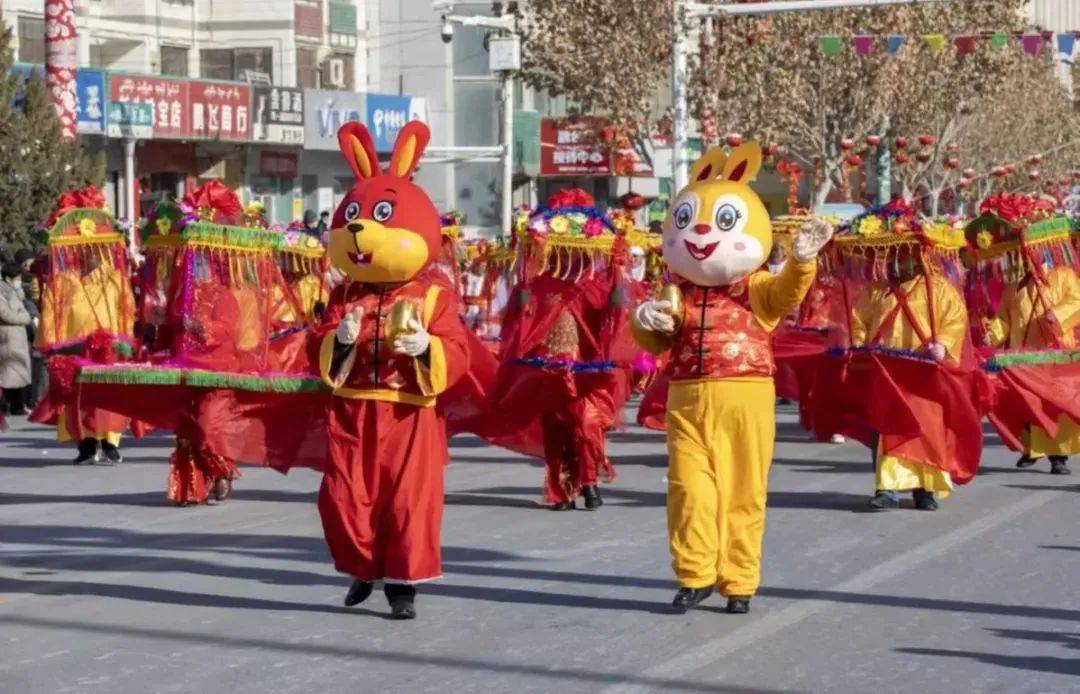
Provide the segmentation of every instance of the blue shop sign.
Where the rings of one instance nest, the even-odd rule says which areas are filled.
[[[84,134],[105,134],[106,97],[104,73],[99,70],[83,69],[79,68],[76,74],[77,122],[78,132]]]
[[[395,141],[400,130],[410,120],[410,98],[405,96],[373,94],[368,93],[367,98],[367,126],[373,137],[377,152],[392,152]]]

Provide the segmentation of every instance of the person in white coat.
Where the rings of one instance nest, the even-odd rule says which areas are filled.
[[[16,415],[25,414],[25,405],[23,401],[24,390],[31,382],[31,360],[30,347],[26,328],[32,320],[24,305],[23,295],[19,287],[22,271],[20,266],[14,263],[3,265],[0,286],[0,388],[4,391],[9,413]]]

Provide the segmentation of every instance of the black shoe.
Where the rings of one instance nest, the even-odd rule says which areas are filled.
[[[725,611],[730,614],[749,614],[751,597],[749,596],[729,596]]]
[[[118,447],[108,441],[102,440],[100,446],[102,453],[107,461],[112,464],[119,464],[123,462],[123,457]]]
[[[415,586],[403,584],[385,584],[384,591],[391,609],[391,619],[398,620],[407,620],[416,618],[416,612],[414,604],[416,593]]]
[[[78,448],[78,456],[73,460],[73,464],[78,465],[86,463],[95,463],[98,457],[98,440],[91,438],[87,438],[80,441]]]
[[[1050,456],[1050,462],[1051,468],[1050,473],[1057,475],[1070,475],[1071,471],[1067,465],[1067,457],[1063,456]]]
[[[344,606],[351,607],[362,603],[370,596],[373,591],[374,583],[370,581],[354,580],[344,599]]]
[[[575,502],[572,500],[561,502],[551,505],[550,508],[553,511],[560,511],[575,510],[576,508]]]
[[[21,406],[17,407],[11,409],[9,413],[12,416],[26,416],[28,412],[26,408]]]
[[[879,490],[869,501],[869,506],[872,510],[881,511],[896,509],[900,507],[900,503],[898,499]]]
[[[922,489],[913,490],[913,499],[915,508],[919,510],[928,511],[936,511],[939,507],[938,503],[933,493]]]
[[[599,493],[598,488],[594,485],[586,485],[581,487],[581,492],[584,499],[584,505],[586,510],[591,511],[597,510],[603,505],[603,501]]]
[[[713,586],[702,588],[680,588],[673,600],[672,605],[677,613],[683,614],[696,607],[713,593]]]
[[[1028,468],[1035,464],[1038,460],[1038,458],[1033,458],[1025,453],[1019,458],[1015,464],[1017,468],[1024,469]]]

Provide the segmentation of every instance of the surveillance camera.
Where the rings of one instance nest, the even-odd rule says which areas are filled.
[[[442,19],[441,37],[442,41],[448,44],[452,42],[454,29],[453,25],[444,15]]]

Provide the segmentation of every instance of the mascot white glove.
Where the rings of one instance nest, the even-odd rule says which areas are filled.
[[[804,263],[814,260],[831,238],[834,230],[832,225],[824,219],[812,219],[800,228],[793,242],[791,252],[797,262]]]
[[[938,362],[944,361],[947,355],[947,350],[945,346],[938,342],[932,342],[927,345],[927,352]]]
[[[667,334],[672,334],[675,330],[675,320],[670,311],[672,307],[670,302],[649,300],[641,303],[635,311],[635,317],[639,325],[646,330]]]
[[[361,309],[357,309],[346,315],[339,323],[336,333],[336,338],[337,342],[343,345],[351,345],[355,344],[359,337],[361,327],[362,313]]]
[[[394,342],[393,348],[396,353],[416,358],[421,356],[427,352],[430,346],[430,336],[418,319],[413,319],[407,324],[411,332],[399,334]]]

